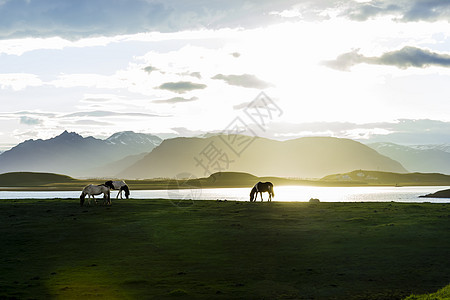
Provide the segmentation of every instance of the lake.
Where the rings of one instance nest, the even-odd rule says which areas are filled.
[[[450,199],[436,198],[419,198],[419,196],[450,188],[449,186],[378,187],[324,187],[302,186],[282,186],[274,188],[275,197],[272,201],[305,202],[312,198],[317,198],[324,202],[360,202],[371,201],[388,202],[392,201],[399,202],[415,202],[450,203]],[[131,198],[136,199],[160,199],[215,200],[240,201],[248,201],[250,188],[219,188],[217,189],[196,189],[174,190],[131,190]],[[0,191],[0,199],[43,199],[64,198],[79,198],[81,191]],[[112,197],[115,198],[117,191],[112,191]],[[269,195],[266,193],[263,196],[266,201]]]

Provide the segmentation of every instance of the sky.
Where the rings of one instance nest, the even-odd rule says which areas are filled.
[[[179,136],[193,136],[217,132],[239,132],[282,140],[306,136],[331,136],[356,139],[364,142],[387,141],[405,144],[431,144],[450,143],[450,1],[426,0],[340,0],[279,0],[216,1],[146,0],[0,0],[0,152],[28,139],[47,139],[58,135],[65,130],[99,138],[106,138],[116,132],[127,131],[156,134],[163,138]]]

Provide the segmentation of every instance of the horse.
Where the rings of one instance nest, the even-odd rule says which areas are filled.
[[[122,191],[124,191],[126,199],[130,199],[129,198],[130,193],[128,185],[123,181],[116,181],[108,180],[110,181],[106,181],[104,185],[105,185],[111,189],[114,190],[119,190],[118,194],[117,194],[116,198],[117,200],[120,194],[120,198],[123,199],[122,195]]]
[[[104,202],[102,202],[110,205],[111,204],[110,195],[110,188],[103,184],[99,185],[96,185],[90,184],[86,186],[85,186],[80,196],[80,206],[84,205],[86,195],[88,195],[88,201],[89,205],[91,204],[90,199],[91,201],[91,196],[94,200],[95,204],[97,204],[97,202],[94,196],[97,195],[103,194],[104,196]]]
[[[261,203],[263,200],[262,193],[264,192],[268,192],[269,196],[268,201],[270,202],[274,196],[273,185],[271,182],[259,182],[255,184],[255,185],[252,189],[250,195],[250,202],[254,202],[257,200],[257,196],[259,192],[261,197]]]

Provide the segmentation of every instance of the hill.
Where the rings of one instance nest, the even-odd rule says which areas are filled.
[[[428,198],[450,198],[450,189],[445,189],[447,190],[442,190],[434,193],[425,195],[419,197]]]
[[[352,184],[384,185],[412,186],[431,185],[450,185],[450,175],[446,175],[438,173],[411,173],[403,174],[387,172],[360,170],[356,170],[351,172],[331,175],[326,176],[321,179],[322,182],[341,184],[345,183]]]
[[[226,171],[231,172],[244,172],[253,174],[260,177],[268,175],[278,177],[309,178],[319,178],[333,173],[348,172],[358,169],[378,170],[403,173],[408,171],[399,163],[380,154],[371,148],[353,140],[327,137],[307,137],[282,142],[263,138],[257,138],[235,135],[220,135],[206,138],[177,138],[165,140],[149,154],[118,175],[123,178],[155,178],[159,177],[172,178],[182,173],[188,173],[195,177],[204,177],[216,172]]]
[[[0,173],[24,171],[33,172],[47,172],[65,174],[76,177],[112,176],[119,171],[109,164],[131,155],[135,155],[144,152],[149,152],[155,147],[160,144],[162,140],[158,137],[151,135],[134,133],[129,131],[117,133],[104,140],[93,138],[95,137],[83,137],[77,133],[64,131],[61,135],[45,140],[28,140],[5,152],[0,155]]]
[[[0,174],[0,187],[14,187],[18,186],[23,187],[30,187],[39,186],[58,183],[69,183],[76,182],[77,180],[68,176],[50,173],[24,172],[12,172],[10,173]]]
[[[390,143],[374,143],[367,145],[381,154],[389,157],[399,162],[407,169],[412,172],[426,172],[450,174],[450,152],[448,152],[448,145],[438,145],[406,146]]]

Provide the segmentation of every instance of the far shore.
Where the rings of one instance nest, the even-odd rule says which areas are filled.
[[[431,173],[408,173],[404,174],[376,171],[356,170],[348,173],[330,175],[323,178],[311,179],[288,178],[269,176],[258,177],[248,173],[238,172],[218,172],[202,178],[165,178],[130,180],[125,180],[131,190],[160,190],[206,188],[251,188],[257,181],[270,181],[276,186],[303,186],[336,187],[367,187],[438,186],[450,186],[450,175]],[[89,184],[103,184],[108,178],[77,179],[64,175],[49,173],[23,172],[10,173],[0,174],[0,191],[70,191],[79,190]]]

